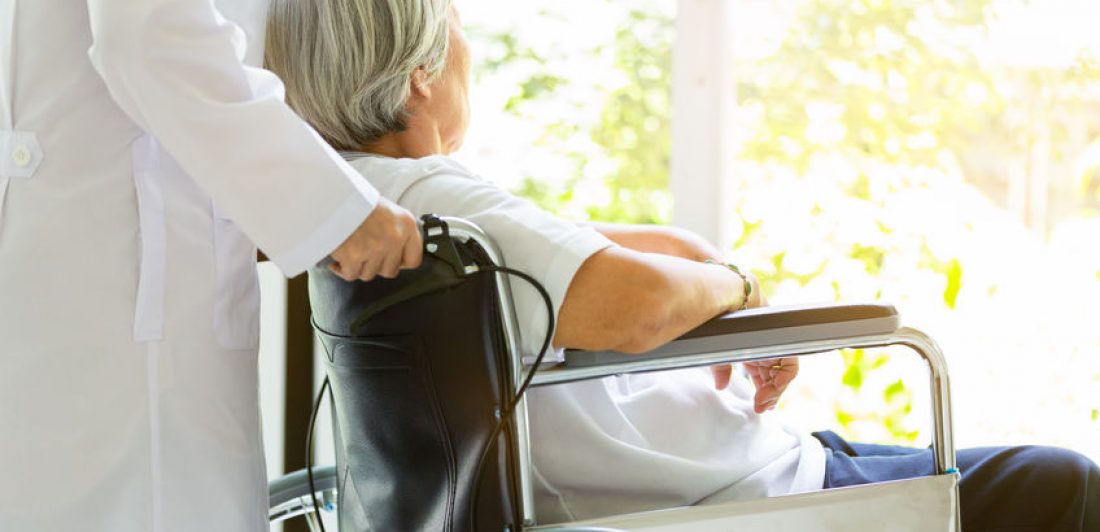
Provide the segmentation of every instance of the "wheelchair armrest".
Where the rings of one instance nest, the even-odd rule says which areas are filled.
[[[728,313],[708,321],[671,342],[649,352],[641,354],[628,354],[611,351],[602,352],[567,350],[565,354],[565,366],[576,368],[612,365],[628,362],[648,361],[724,351],[772,347],[798,343],[893,334],[899,328],[899,319],[896,309],[891,304],[875,303],[853,304],[821,304],[766,307]]]
[[[903,345],[915,350],[927,364],[932,404],[933,430],[932,448],[937,474],[957,473],[953,436],[949,378],[943,352],[931,338],[919,330],[899,326],[899,317],[893,305],[879,303],[784,306],[753,309],[726,314],[707,322],[677,339],[648,353],[630,354],[609,351],[603,352],[566,351],[564,363],[551,367],[540,367],[532,380],[532,386],[545,386],[631,373],[660,371],[789,356],[799,356],[845,348]]]

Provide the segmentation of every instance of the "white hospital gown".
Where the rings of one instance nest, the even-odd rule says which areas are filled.
[[[715,391],[709,370],[694,369],[663,373],[621,376],[528,391],[533,458],[536,469],[537,514],[540,524],[668,507],[785,494],[822,488],[826,457],[820,443],[807,433],[792,430],[775,421],[775,414],[754,414],[752,384],[737,376],[726,391]],[[573,276],[588,257],[614,244],[593,230],[559,219],[475,176],[454,160],[440,156],[417,159],[394,159],[371,156],[351,163],[383,194],[419,216],[427,213],[468,218],[487,232],[500,247],[507,265],[532,275],[546,287],[558,312]],[[512,283],[525,354],[533,356],[543,338],[547,321],[538,294],[523,283]]]

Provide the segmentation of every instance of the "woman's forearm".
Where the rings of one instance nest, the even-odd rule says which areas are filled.
[[[742,305],[745,291],[742,277],[722,266],[703,263],[678,257],[614,247],[604,250],[589,258],[574,277],[560,311],[554,346],[591,350],[616,350],[626,352],[645,352],[666,343],[719,314]]]

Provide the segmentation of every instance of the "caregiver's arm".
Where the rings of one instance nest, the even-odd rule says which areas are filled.
[[[620,247],[611,247],[595,254],[584,263],[574,276],[560,310],[554,345],[587,350],[614,350],[631,353],[647,351],[666,343],[719,314],[740,307],[744,301],[744,285],[741,277],[723,266],[654,253],[647,253]]]
[[[395,273],[397,263],[415,267],[420,261],[420,235],[412,215],[383,199],[283,102],[283,84],[270,72],[244,64],[245,40],[240,28],[221,17],[209,0],[87,0],[93,38],[89,56],[117,104],[137,125],[152,135],[230,218],[290,277],[332,254],[347,277],[371,277],[377,271]]]

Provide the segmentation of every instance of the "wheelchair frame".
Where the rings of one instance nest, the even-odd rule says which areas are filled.
[[[705,334],[688,334],[646,354],[628,355],[612,352],[599,353],[567,351],[565,363],[539,367],[531,386],[545,386],[631,373],[661,371],[820,353],[846,348],[869,348],[901,345],[909,347],[923,359],[928,367],[932,401],[933,457],[936,475],[958,475],[952,429],[950,386],[946,362],[942,351],[933,339],[917,329],[899,326],[898,315],[891,305],[871,304],[883,312],[875,316],[852,319],[848,316],[820,319],[823,313],[841,314],[859,305],[825,305],[752,309],[717,318],[712,324],[725,320],[732,324],[749,316],[787,323],[777,326],[746,330],[742,327],[718,328]],[[597,526],[573,527],[567,525],[539,526],[535,513],[528,415],[525,398],[515,408],[515,431],[523,528],[550,531],[613,530]],[[271,502],[269,517],[272,522],[314,512],[304,469],[272,482],[269,491]],[[527,370],[519,349],[519,337],[508,276],[496,273],[503,328],[512,362],[513,384],[522,382]],[[464,241],[472,240],[482,247],[494,264],[504,265],[503,257],[492,239],[476,225],[463,219],[443,217],[452,237]],[[316,469],[314,474],[319,498],[328,508],[335,499],[335,470],[331,466]],[[791,318],[807,312],[816,312],[820,318],[810,325],[790,323]],[[958,499],[958,487],[956,482],[952,489],[955,513],[955,530],[961,530]]]

